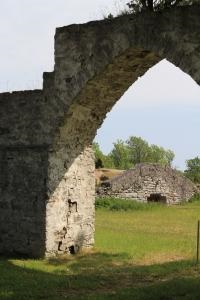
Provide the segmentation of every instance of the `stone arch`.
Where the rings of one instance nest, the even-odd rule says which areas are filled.
[[[67,182],[71,183],[75,172],[78,178],[72,183],[75,189],[70,197],[77,199],[77,189],[80,203],[84,203],[88,201],[94,201],[94,187],[93,172],[94,168],[92,155],[88,148],[95,136],[97,130],[103,122],[107,114],[116,102],[131,85],[150,68],[165,58],[177,66],[192,77],[199,85],[200,81],[200,38],[198,34],[200,27],[198,16],[200,12],[200,6],[192,6],[190,7],[182,7],[157,13],[144,13],[137,16],[125,16],[110,20],[99,21],[81,25],[74,25],[57,29],[55,39],[55,55],[54,90],[57,103],[59,102],[64,110],[61,124],[56,132],[49,159],[49,163],[57,161],[58,166],[62,166],[66,158],[65,170],[54,165],[49,173],[49,192],[53,191],[55,198],[59,197],[57,185],[67,186]],[[89,237],[85,245],[92,242],[91,228],[94,228],[93,218],[89,218]],[[63,173],[68,179],[63,182]],[[56,169],[60,171],[53,177]],[[48,231],[51,237],[53,232]],[[66,194],[66,188],[62,189]]]
[[[60,134],[57,141],[66,140],[66,133],[72,132],[72,126],[74,131],[73,137],[78,134],[79,145],[84,144],[84,146],[90,144],[96,134],[96,130],[100,127],[106,115],[117,101],[123,94],[134,82],[154,65],[164,58],[171,62],[189,75],[199,84],[200,82],[200,59],[199,48],[200,40],[198,33],[200,26],[198,20],[199,6],[189,6],[176,8],[172,10],[170,9],[157,13],[144,13],[137,16],[125,16],[119,17],[113,20],[106,20],[80,25],[74,25],[57,29],[55,40],[55,77],[54,81],[56,98],[66,108],[65,112],[64,123],[60,127]],[[87,137],[80,134],[87,127]]]
[[[166,58],[192,77],[199,85],[200,81],[200,25],[199,20],[200,6],[193,5],[171,9],[156,13],[145,12],[136,16],[130,15],[119,17],[112,20],[105,20],[79,25],[73,25],[57,29],[55,39],[55,68],[53,73],[44,73],[44,83],[43,90],[0,94],[1,109],[0,114],[0,174],[6,174],[3,179],[0,175],[0,205],[4,210],[0,217],[1,236],[0,245],[0,253],[11,252],[23,253],[33,256],[51,255],[57,253],[75,251],[81,247],[88,247],[93,244],[94,228],[94,201],[95,187],[93,155],[89,146],[93,140],[97,130],[101,125],[108,112],[127,89],[131,85],[150,68],[162,59]],[[16,213],[16,202],[19,206],[20,212]],[[20,229],[16,233],[16,224],[20,224]],[[10,177],[10,171],[15,175]],[[31,190],[31,194],[26,193]]]

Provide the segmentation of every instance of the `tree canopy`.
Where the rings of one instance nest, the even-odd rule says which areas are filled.
[[[187,165],[185,172],[184,172],[186,176],[190,179],[195,183],[200,183],[200,159],[199,157],[195,157],[195,158],[187,160],[186,163],[186,167]]]
[[[105,155],[100,149],[99,145],[96,143],[93,144],[93,148],[95,153],[95,160],[97,168],[103,167],[107,168],[126,169],[132,168],[135,164],[140,163],[157,163],[161,165],[168,165],[170,166],[173,160],[175,155],[174,155],[173,151],[164,149],[165,148],[155,145],[149,145],[149,143],[140,137],[132,136],[126,141],[118,140],[114,143],[113,148],[109,154]],[[101,160],[101,164],[99,164],[99,160]]]
[[[132,0],[127,3],[130,13],[137,13],[145,10],[154,11],[158,11],[167,8],[171,8],[177,6],[187,5],[191,5],[193,3],[199,3],[199,0]]]

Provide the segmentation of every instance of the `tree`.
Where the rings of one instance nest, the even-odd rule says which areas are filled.
[[[95,160],[95,167],[96,169],[101,168],[103,168],[104,156],[103,152],[101,151],[98,143],[97,142],[93,142],[92,146],[93,152],[94,150]]]
[[[186,161],[186,165],[187,167],[184,173],[185,173],[185,175],[195,183],[200,183],[200,158],[198,157],[196,157],[192,159]]]
[[[97,142],[93,142],[92,146],[95,156],[95,167],[96,169],[103,168],[115,168],[115,166],[113,162],[112,156],[110,154],[106,155],[102,152],[98,143]]]
[[[166,150],[165,154],[167,163],[170,167],[171,166],[174,159],[175,158],[175,154],[172,150],[168,149],[169,150]]]
[[[162,147],[155,145],[149,145],[148,142],[139,137],[137,137],[133,136],[128,139],[127,143],[129,150],[130,161],[132,165],[132,166],[138,163],[157,163],[164,166],[167,165],[171,166],[173,160],[175,156],[172,150],[166,150]]]
[[[154,11],[158,11],[167,8],[171,8],[177,6],[185,5],[189,5],[193,3],[199,3],[199,0],[133,0],[127,3],[128,8],[129,6],[130,13],[137,13],[145,10]]]
[[[157,163],[164,166],[166,165],[171,166],[173,160],[175,156],[174,152],[170,150],[166,150],[162,147],[156,146],[158,145],[151,145],[150,148],[149,160],[152,162]]]
[[[147,162],[149,161],[150,149],[150,148],[147,142],[140,137],[132,136],[126,142],[128,147],[129,157],[130,162],[132,165],[132,166],[138,163]]]
[[[114,164],[115,168],[120,169],[128,169],[132,166],[130,161],[129,158],[129,150],[127,146],[124,141],[120,140],[117,140],[116,144],[115,142],[114,145],[113,149],[110,154],[110,155]]]
[[[127,141],[119,140],[115,143],[111,152],[107,155],[103,154],[99,147],[98,143],[93,143],[93,147],[95,154],[95,162],[96,168],[102,168],[102,167],[106,168],[127,169],[131,168],[135,165],[139,163],[157,163],[164,166],[167,165],[171,166],[173,160],[175,155],[172,150],[166,150],[162,147],[155,145],[149,145],[147,141],[143,140],[141,137],[131,136]]]
[[[114,163],[112,155],[109,153],[108,155],[104,155],[104,161],[103,159],[104,166],[105,168],[114,169],[116,168]]]

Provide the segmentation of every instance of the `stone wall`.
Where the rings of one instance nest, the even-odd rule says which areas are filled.
[[[47,176],[46,172],[47,162],[47,152],[45,148],[39,147],[35,148],[21,147],[16,148],[12,147],[5,147],[0,149],[0,225],[0,253],[8,255],[17,254],[35,256],[43,256],[45,247],[45,194],[46,190],[45,181]]]
[[[177,204],[183,201],[188,201],[194,194],[198,192],[197,188],[189,179],[185,177],[177,171],[167,166],[163,167],[157,164],[137,164],[134,168],[124,172],[123,174],[112,179],[108,182],[104,182],[97,190],[97,194],[102,197],[107,196],[112,196],[120,198],[129,199],[133,199],[144,202],[152,201],[157,202],[163,202],[169,204]]]
[[[46,190],[46,185],[48,158],[48,154],[46,142],[39,126],[41,121],[40,115],[41,103],[43,99],[41,91],[27,91],[25,92],[5,93],[0,95],[0,197],[0,253],[11,255],[14,253],[23,255],[40,256],[44,255],[45,249],[45,212]]]
[[[50,96],[50,89],[42,91],[31,91],[0,94],[0,103],[1,107],[0,114],[0,254],[9,255],[19,255],[35,257],[49,256],[61,253],[75,252],[82,247],[91,247],[94,242],[94,175],[94,159],[92,149],[86,148],[84,152],[77,154],[74,150],[74,155],[70,155],[68,145],[59,139],[54,148],[52,142],[56,131],[55,124],[60,117],[60,113],[55,114],[56,105],[54,97]],[[45,80],[46,87],[50,82]],[[45,74],[45,77],[52,74]]]
[[[94,224],[94,194],[95,190],[92,155],[88,149],[107,114],[116,102],[131,85],[150,68],[162,59],[166,58],[191,76],[198,84],[200,80],[200,24],[199,20],[200,6],[181,7],[157,13],[149,13],[145,12],[136,16],[124,16],[110,20],[97,21],[81,25],[73,25],[57,29],[55,39],[55,68],[53,72],[44,74],[43,90],[9,93],[0,94],[0,210],[0,253],[19,253],[34,256],[51,255],[57,253],[72,252],[82,245],[89,246],[93,244]]]
[[[49,157],[49,172],[48,193],[49,195],[46,212],[46,248],[48,256],[58,253],[70,253],[71,249],[77,251],[81,248],[91,247],[94,243],[94,233],[95,205],[94,207],[95,196],[93,188],[95,184],[94,171],[95,168],[93,151],[89,148],[85,149],[84,153],[80,154],[73,162],[69,168],[67,164],[68,152],[64,149],[51,153]],[[56,188],[54,187],[56,182]]]

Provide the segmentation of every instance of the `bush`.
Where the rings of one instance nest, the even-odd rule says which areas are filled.
[[[114,211],[119,211],[144,210],[148,210],[153,208],[154,207],[159,207],[162,205],[163,207],[163,204],[153,203],[144,203],[133,200],[122,199],[111,197],[106,197],[102,198],[96,198],[95,205],[96,209],[104,209]]]
[[[198,193],[196,194],[195,194],[190,198],[189,202],[200,202],[200,194]]]

